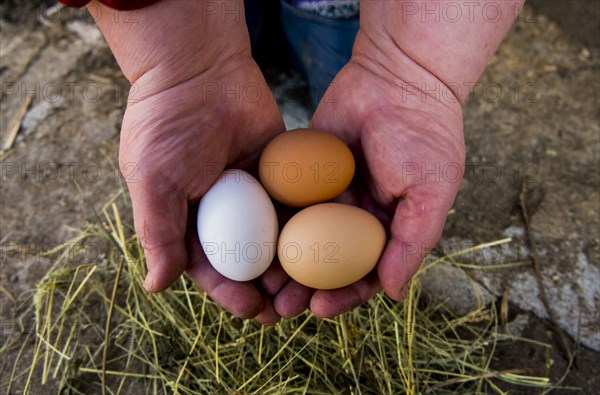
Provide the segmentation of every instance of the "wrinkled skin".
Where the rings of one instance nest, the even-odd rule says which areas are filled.
[[[339,73],[321,102],[311,122],[311,126],[328,131],[338,136],[350,146],[357,161],[357,171],[352,184],[338,200],[364,208],[378,217],[388,230],[388,241],[377,268],[366,277],[351,285],[337,290],[312,290],[291,280],[278,294],[275,300],[275,310],[283,316],[290,317],[298,314],[309,306],[316,316],[331,317],[350,310],[371,298],[383,287],[388,296],[396,300],[404,299],[408,282],[418,269],[423,258],[439,239],[448,212],[459,188],[464,168],[465,153],[461,109],[458,102],[424,100],[417,94],[409,96],[402,92],[403,81],[400,76],[390,74],[384,66],[376,62],[378,49],[360,32],[352,60]],[[425,70],[414,70],[424,75],[418,81],[430,78]]]
[[[195,221],[197,202],[226,167],[253,170],[264,146],[284,128],[278,109],[260,71],[252,59],[245,25],[205,27],[224,30],[224,34],[200,35],[190,23],[173,23],[178,19],[200,20],[193,15],[199,2],[188,1],[169,8],[170,2],[161,2],[139,13],[140,24],[129,26],[112,23],[110,17],[97,19],[124,73],[136,88],[135,100],[129,103],[122,126],[119,162],[131,194],[135,225],[145,250],[148,273],[144,286],[148,291],[158,292],[170,286],[185,271],[219,304],[236,316],[272,325],[282,316],[295,316],[309,307],[318,316],[335,316],[358,306],[383,288],[390,297],[399,301],[405,295],[407,283],[419,267],[422,258],[439,238],[446,217],[459,186],[465,154],[462,127],[462,111],[458,101],[423,100],[422,95],[406,95],[405,84],[411,81],[440,82],[434,75],[414,62],[398,48],[386,46],[386,38],[361,28],[350,63],[341,70],[313,116],[312,126],[337,135],[350,145],[357,160],[357,172],[352,185],[338,200],[364,207],[377,216],[387,228],[389,240],[376,270],[356,283],[342,289],[316,292],[289,279],[276,261],[258,280],[242,283],[226,279],[211,267],[198,244]],[[243,88],[252,84],[262,87],[259,95],[245,96]],[[225,92],[237,84],[243,89],[239,96]],[[189,39],[190,35],[207,38],[205,42]],[[158,36],[152,32],[166,30],[170,33]]]
[[[144,247],[149,273],[144,285],[150,291],[161,291],[176,281],[186,268],[198,285],[227,310],[240,317],[254,317],[263,310],[272,311],[271,302],[263,298],[259,289],[251,283],[241,283],[226,279],[212,268],[201,250],[196,231],[197,203],[225,167],[248,168],[255,164],[265,144],[284,129],[283,121],[259,69],[249,56],[240,56],[226,65],[215,65],[215,68],[129,105],[124,118],[121,138],[120,163],[127,180],[133,204],[135,226]],[[237,99],[234,95],[222,97],[220,93],[202,95],[198,93],[209,81],[212,87],[221,83],[234,84],[239,81],[263,86],[260,100],[253,102],[257,96],[253,91],[252,101]]]

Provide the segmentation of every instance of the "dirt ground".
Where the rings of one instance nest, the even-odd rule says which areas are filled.
[[[578,24],[550,19],[528,7],[508,34],[465,107],[465,129],[468,154],[467,173],[436,253],[452,252],[481,243],[512,237],[514,241],[490,252],[469,254],[460,260],[486,265],[518,262],[522,265],[502,270],[473,270],[468,273],[493,300],[505,292],[510,302],[509,319],[519,319],[519,334],[554,345],[552,375],[556,380],[566,365],[555,336],[549,328],[531,265],[531,247],[524,225],[519,198],[523,174],[527,175],[525,197],[531,218],[532,236],[539,252],[545,286],[559,324],[573,339],[580,338],[579,358],[563,385],[580,388],[576,393],[597,393],[600,389],[600,322],[598,312],[600,288],[600,49],[584,34],[571,34]],[[28,291],[49,267],[50,261],[36,255],[64,241],[91,216],[89,205],[99,209],[122,186],[116,163],[120,124],[129,87],[101,36],[85,13],[52,7],[54,2],[2,2],[0,21],[0,77],[2,81],[0,127],[4,137],[14,115],[23,109],[22,125],[11,149],[2,153],[1,178],[0,336],[3,342],[16,328],[13,316],[20,295]],[[277,68],[267,72],[289,128],[305,125],[308,119],[306,87],[298,75]],[[525,365],[537,369],[544,359],[539,348],[505,345],[499,350],[497,366]],[[6,359],[0,365],[0,382],[5,381],[12,362]],[[589,17],[585,25],[598,27],[598,2]],[[443,297],[458,301],[461,290],[445,290]]]

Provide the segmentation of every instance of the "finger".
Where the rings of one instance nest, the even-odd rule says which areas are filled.
[[[257,316],[263,309],[263,300],[261,294],[252,283],[246,282],[239,282],[228,279],[216,271],[210,264],[206,258],[194,263],[186,271],[187,273],[201,289],[205,291],[216,303],[232,314],[242,319],[253,318]]]
[[[321,318],[332,317],[345,313],[359,306],[373,297],[380,291],[381,287],[376,271],[373,271],[355,283],[342,288],[331,290],[317,290],[310,301],[310,308],[314,315]]]
[[[264,303],[263,308],[259,314],[254,319],[261,324],[268,326],[274,325],[279,321],[280,317],[275,310],[273,304],[273,299],[268,297],[264,299]]]
[[[433,188],[429,185],[421,185],[410,189],[405,197],[399,201],[391,227],[391,237],[386,246],[378,266],[378,273],[383,287],[388,296],[396,300],[401,300],[405,294],[404,288],[418,270],[423,259],[440,238],[447,215],[454,198],[454,194],[451,189]]]
[[[306,310],[309,306],[311,298],[315,291],[315,290],[302,285],[295,281],[290,279],[286,285],[282,289],[275,297],[274,302],[274,307],[277,313],[282,317],[291,318],[300,314]]]
[[[187,274],[192,278],[196,285],[206,292],[214,301],[232,314],[240,318],[255,318],[263,309],[263,299],[261,294],[255,286],[249,282],[240,282],[228,279],[219,273],[213,268],[204,254],[198,239],[197,233],[194,228],[189,231],[187,237],[190,261],[186,270]]]
[[[283,287],[286,283],[288,281],[289,277],[282,267],[276,256],[274,260],[268,268],[257,280],[257,282],[261,290],[268,295],[273,296],[277,294]]]
[[[167,181],[158,177],[146,177],[138,182],[128,184],[132,200],[135,228],[144,249],[148,272],[144,282],[144,288],[151,292],[159,292],[171,285],[183,272],[187,263],[187,254],[185,242],[185,238],[187,219],[187,200],[185,194],[180,191]]]

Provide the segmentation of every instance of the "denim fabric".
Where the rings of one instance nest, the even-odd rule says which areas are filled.
[[[265,21],[264,17],[265,11],[271,7],[277,7],[279,1],[280,24],[291,51],[284,54],[273,54],[273,56],[292,56],[292,62],[307,79],[309,85],[312,107],[316,107],[335,76],[351,57],[352,49],[359,27],[359,19],[358,15],[348,18],[332,18],[323,16],[311,10],[306,10],[290,2],[299,0],[245,0],[246,19],[253,46],[259,37],[261,27]]]
[[[289,3],[285,0],[280,0],[282,26],[287,39],[293,51],[301,66],[302,71],[308,80],[313,107],[315,108],[337,73],[350,59],[354,43],[359,27],[359,16],[341,19],[327,18],[315,13],[303,10]]]

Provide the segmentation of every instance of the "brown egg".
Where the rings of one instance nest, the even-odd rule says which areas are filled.
[[[271,197],[284,204],[296,207],[303,207],[333,199],[344,191],[350,183],[354,174],[355,166],[354,159],[350,150],[344,142],[332,134],[323,131],[312,129],[297,129],[279,135],[266,146],[261,156],[259,164],[259,174],[261,182]]]
[[[358,207],[339,203],[323,203],[303,209],[288,221],[280,234],[278,244],[278,256],[283,268],[291,278],[308,287],[319,289],[335,289],[351,284],[362,278],[375,267],[386,244],[386,233],[379,220],[370,213]]]

